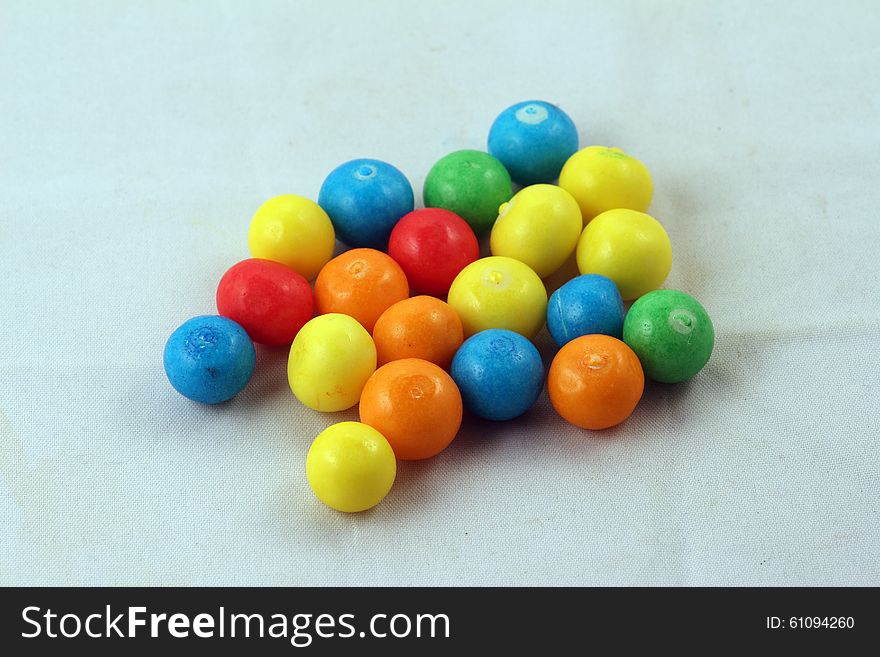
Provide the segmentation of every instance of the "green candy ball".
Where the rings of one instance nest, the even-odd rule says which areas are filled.
[[[642,364],[645,374],[653,380],[666,383],[675,383],[687,380],[699,372],[709,360],[714,344],[714,328],[709,316],[701,304],[691,296],[683,292],[674,290],[655,290],[641,297],[633,304],[625,318],[623,329],[623,341],[635,352]]]
[[[430,170],[425,181],[423,195],[425,206],[446,209],[464,218],[478,235],[485,233],[491,229],[498,215],[500,205],[510,200],[513,194],[510,175],[500,161],[485,152],[473,150],[461,150],[449,154],[439,160]]]

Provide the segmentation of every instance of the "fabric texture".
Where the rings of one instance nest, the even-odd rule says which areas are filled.
[[[880,180],[880,9],[875,2],[810,3],[632,2],[270,2],[5,2],[0,9],[0,504],[0,584],[371,585],[880,585],[878,432]],[[409,176],[420,204],[423,178],[435,160],[454,149],[483,148],[494,116],[514,102],[535,98],[558,103],[577,123],[582,145],[618,146],[645,162],[654,178],[653,213],[669,231],[675,259],[666,286],[696,295],[713,318],[717,338],[712,360],[694,380],[680,385],[649,385],[635,414],[622,426],[597,434],[575,429],[555,415],[544,392],[533,409],[517,421],[496,424],[468,418],[453,446],[432,461],[401,464],[391,495],[371,512],[345,516],[320,505],[308,487],[303,466],[310,441],[321,429],[358,413],[318,414],[295,402],[286,382],[286,349],[258,349],[257,373],[244,393],[226,405],[203,407],[176,395],[162,371],[162,349],[169,334],[188,317],[215,311],[214,290],[225,269],[248,256],[246,231],[252,213],[268,197],[291,192],[315,198],[324,176],[342,161],[370,156],[391,162]],[[544,330],[537,343],[547,365],[554,345]]]

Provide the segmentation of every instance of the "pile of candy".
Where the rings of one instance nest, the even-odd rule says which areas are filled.
[[[318,498],[335,509],[354,513],[372,507],[387,495],[396,476],[396,459],[429,459],[445,449],[458,434],[464,409],[481,418],[505,422],[523,414],[534,404],[546,383],[542,360],[532,340],[545,324],[559,349],[545,377],[551,404],[563,418],[578,427],[598,431],[628,419],[642,396],[645,376],[670,384],[692,378],[708,362],[714,343],[713,325],[702,305],[686,293],[659,289],[672,267],[671,244],[662,224],[646,213],[653,194],[652,180],[643,163],[616,148],[592,146],[579,150],[576,126],[560,108],[542,101],[525,101],[503,111],[491,126],[487,152],[463,150],[446,155],[431,168],[424,183],[424,209],[414,209],[413,187],[398,169],[380,160],[360,159],[344,163],[327,175],[316,202],[294,194],[272,198],[259,208],[251,221],[248,240],[252,257],[231,267],[220,280],[216,295],[218,316],[199,316],[184,323],[169,337],[164,354],[165,371],[173,387],[191,400],[212,404],[230,399],[246,386],[257,363],[254,344],[289,345],[288,380],[296,399],[312,409],[333,413],[359,405],[360,422],[339,422],[317,435],[305,460],[308,480]],[[559,276],[574,255],[579,273],[548,297],[543,279]],[[488,234],[491,256],[481,258],[478,237]],[[351,249],[333,258],[337,238]],[[623,301],[636,300],[626,313]]]

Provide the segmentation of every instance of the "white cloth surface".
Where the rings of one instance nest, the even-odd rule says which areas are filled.
[[[0,4],[0,554],[0,584],[365,585],[547,584],[880,585],[878,381],[880,377],[880,257],[880,6],[875,2],[312,2],[20,2]],[[185,318],[214,311],[214,287],[226,267],[247,256],[246,231],[251,214],[269,196],[293,192],[315,198],[322,179],[337,163],[359,156],[386,159],[409,175],[420,201],[423,176],[438,157],[458,148],[483,148],[491,121],[505,106],[532,97],[559,103],[578,124],[582,144],[616,145],[644,160],[656,182],[651,212],[665,224],[672,241],[675,261],[667,285],[700,298],[716,323],[716,348],[710,363],[694,381],[676,386],[651,386],[627,423],[598,435],[573,428],[555,415],[545,393],[526,417],[498,425],[468,418],[454,445],[432,461],[402,464],[391,495],[370,513],[344,516],[318,504],[305,481],[304,459],[312,437],[333,422],[356,419],[356,411],[324,415],[299,406],[286,384],[286,350],[259,350],[257,373],[246,391],[229,404],[205,408],[176,395],[163,375],[161,355],[166,338]],[[548,363],[553,353],[545,333],[538,343]]]

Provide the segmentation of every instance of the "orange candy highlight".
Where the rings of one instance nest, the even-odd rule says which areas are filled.
[[[409,296],[409,286],[404,272],[390,256],[374,249],[358,248],[346,252],[329,261],[320,271],[315,282],[315,300],[318,314],[339,313],[354,317],[367,331],[372,332],[377,320],[386,309]]]
[[[634,410],[642,395],[644,387],[644,373],[638,357],[626,344],[615,338],[604,335],[586,335],[569,342],[558,352],[551,365],[548,378],[548,390],[551,402],[558,413],[567,421],[582,428],[598,430],[614,426],[626,420]]]
[[[463,330],[462,323],[456,312],[445,302],[430,296],[417,296],[396,303],[386,310],[377,321],[373,330],[373,337],[376,345],[379,365],[404,358],[418,358],[428,361],[448,370],[453,357],[463,341]]]
[[[460,393],[452,378],[438,366],[425,360],[411,358],[393,361],[379,368],[366,383],[361,396],[359,410],[361,422],[375,428],[388,440],[397,458],[404,460],[426,459],[436,455],[448,446],[458,433],[462,418],[462,401]]]

